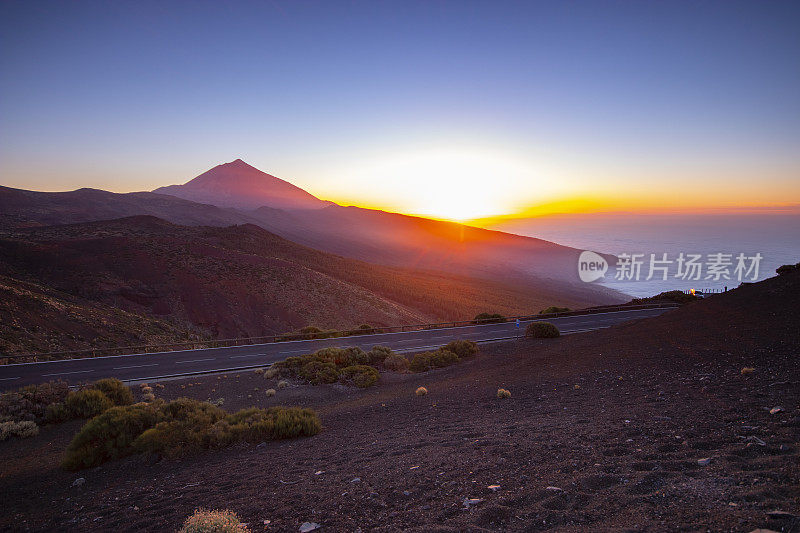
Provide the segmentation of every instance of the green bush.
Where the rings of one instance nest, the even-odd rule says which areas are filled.
[[[113,378],[107,378],[96,381],[92,386],[102,392],[116,405],[129,405],[133,403],[134,399],[133,395],[129,387],[125,386],[120,380]]]
[[[476,342],[468,340],[456,340],[449,343],[443,347],[444,350],[448,350],[456,354],[460,358],[468,358],[478,353],[479,349]]]
[[[692,294],[688,294],[678,290],[672,290],[663,292],[651,297],[643,298],[635,298],[630,301],[628,305],[639,305],[651,303],[655,303],[670,302],[680,304],[684,304],[698,300],[699,298]]]
[[[560,336],[560,332],[554,324],[547,322],[532,322],[526,328],[526,336],[534,338],[554,338]]]
[[[102,391],[95,389],[84,389],[76,391],[70,392],[65,401],[65,407],[71,418],[91,418],[113,407],[113,403]]]
[[[383,366],[387,369],[396,372],[401,372],[405,371],[409,369],[409,360],[405,357],[399,354],[391,353],[383,360]]]
[[[309,382],[314,385],[335,383],[339,377],[339,371],[336,364],[330,362],[312,361],[305,364],[300,371],[300,376]]]
[[[506,321],[506,317],[504,315],[493,313],[481,313],[476,315],[473,321],[476,324],[501,323]]]
[[[358,328],[351,334],[359,335],[372,334],[376,332],[375,328],[367,324],[362,324],[358,326]]]
[[[113,407],[85,424],[69,445],[62,463],[62,467],[68,470],[76,470],[96,466],[110,460],[122,457],[133,453],[132,445],[136,438],[155,424],[158,418],[158,414],[154,406],[138,404],[137,405]]]
[[[440,349],[436,351],[424,352],[415,354],[409,366],[410,370],[414,372],[424,372],[432,369],[445,367],[455,363],[459,360],[458,356],[450,350]]]
[[[182,398],[168,403],[161,401],[149,405],[143,404],[114,407],[86,423],[69,446],[62,465],[65,469],[74,470],[95,466],[107,461],[135,453],[155,453],[170,457],[178,457],[203,450],[221,448],[239,441],[259,442],[270,440],[314,435],[321,430],[321,424],[315,412],[309,409],[278,407],[267,409],[250,408],[230,415],[211,403]]]
[[[541,314],[552,314],[556,313],[569,312],[570,308],[566,307],[550,306],[544,309],[543,309],[538,313]]]
[[[376,366],[384,363],[385,359],[389,356],[393,354],[393,351],[389,348],[385,346],[375,346],[367,353],[368,357],[369,365]]]
[[[323,330],[317,327],[313,326],[307,326],[300,329],[299,332],[303,334],[314,334],[321,333]]]
[[[241,522],[236,514],[228,510],[218,511],[206,511],[202,509],[197,509],[192,516],[186,519],[183,526],[178,533],[249,533],[250,531],[246,525]]]
[[[368,354],[358,347],[350,347],[346,349],[345,348],[346,358],[344,362],[341,366],[366,365],[370,363],[370,358]],[[338,360],[336,364],[340,364]]]
[[[48,405],[45,412],[44,421],[47,424],[57,424],[71,419],[70,413],[63,402],[59,402]]]
[[[48,406],[65,400],[70,391],[66,382],[60,381],[55,381],[34,385],[26,386],[16,390],[0,394],[0,422],[9,421],[32,421],[40,424],[44,422]]]
[[[367,388],[377,383],[379,379],[379,372],[373,367],[365,365],[354,365],[345,368],[341,371],[340,378],[341,382],[348,385],[354,385],[360,388]]]

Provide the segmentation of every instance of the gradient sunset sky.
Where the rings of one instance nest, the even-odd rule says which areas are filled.
[[[0,2],[0,185],[50,191],[90,187],[125,192],[184,182],[217,164],[238,158],[335,202],[455,219],[511,214],[616,209],[714,208],[800,204],[800,2],[55,2]]]

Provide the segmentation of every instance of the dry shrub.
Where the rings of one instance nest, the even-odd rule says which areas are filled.
[[[375,346],[367,353],[370,365],[376,366],[384,363],[387,357],[393,354],[393,351],[389,348],[385,346]]]
[[[428,392],[427,388],[423,387],[418,387],[415,392],[416,395],[419,396],[423,396],[428,394]]]
[[[34,421],[21,421],[17,422],[11,421],[0,423],[0,442],[12,437],[26,438],[38,435],[39,428]]]
[[[183,526],[178,533],[249,533],[247,526],[241,522],[236,514],[228,510],[216,511],[218,510],[208,511],[201,509],[197,509],[192,516],[186,519]]]
[[[275,378],[278,374],[279,370],[276,368],[271,367],[264,371],[264,376],[266,379],[270,379]]]
[[[526,336],[533,338],[555,338],[560,336],[560,332],[554,324],[547,322],[532,322],[526,328]]]
[[[265,392],[266,396],[268,397],[272,397],[276,395],[276,390],[274,389],[267,389]]]
[[[468,358],[478,353],[479,349],[476,342],[468,340],[456,340],[449,343],[443,347],[444,350],[448,350],[456,354],[460,358]]]
[[[303,365],[300,371],[300,376],[307,381],[314,385],[335,383],[339,378],[339,371],[336,364],[332,362],[311,361]]]
[[[383,361],[383,366],[387,369],[396,372],[403,372],[409,369],[409,360],[405,357],[399,354],[391,353]]]
[[[751,367],[743,367],[741,370],[741,375],[747,375],[751,374],[755,372],[755,368]]]
[[[376,384],[379,379],[379,372],[373,367],[365,365],[354,365],[345,368],[341,371],[340,376],[342,383],[349,385],[354,385],[360,388],[366,388]]]
[[[288,387],[289,383],[287,381],[283,380],[282,380],[277,383],[278,390],[279,389],[283,389],[287,387]]]
[[[96,381],[92,387],[100,391],[108,397],[114,405],[129,405],[133,403],[134,399],[131,390],[118,379],[112,378],[107,378]]]
[[[499,388],[497,391],[497,398],[502,399],[512,398],[511,397],[511,393],[508,389]]]
[[[254,372],[257,375],[261,375],[265,373],[265,370],[262,368],[257,368],[259,369],[255,369]]]
[[[456,363],[459,359],[457,355],[450,350],[440,349],[435,351],[418,353],[413,358],[409,366],[410,370],[414,372],[424,372],[436,368],[442,368]]]
[[[256,442],[313,435],[321,431],[321,424],[315,412],[309,409],[278,407],[267,409],[250,408],[230,415],[213,404],[185,398],[166,403],[161,400],[151,404],[138,404],[110,409],[86,423],[69,446],[62,465],[65,469],[74,470],[96,466],[107,461],[135,453],[151,453],[174,458],[204,450],[223,448],[239,441]]]
[[[54,381],[35,385],[26,386],[16,390],[0,394],[0,421],[32,421],[38,423],[45,422],[48,405],[64,402],[70,391],[66,382],[60,381]]]

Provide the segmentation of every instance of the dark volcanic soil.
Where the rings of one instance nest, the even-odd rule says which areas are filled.
[[[263,391],[276,383],[251,372],[166,383],[155,394],[165,397],[225,398],[225,409],[283,404],[311,406],[319,411],[325,430],[313,438],[237,447],[177,461],[130,458],[76,474],[58,470],[58,460],[80,423],[44,428],[38,438],[0,442],[2,515],[1,528],[27,530],[175,530],[196,507],[232,509],[255,531],[296,531],[302,522],[317,522],[329,531],[352,530],[595,530],[800,530],[798,519],[769,517],[768,513],[779,509],[800,516],[800,324],[796,313],[800,296],[800,276],[794,275],[739,289],[648,320],[561,339],[484,345],[478,357],[439,371],[413,375],[384,374],[378,387],[363,391],[333,386],[292,385],[268,399]],[[498,386],[511,390],[513,397],[504,401],[494,397]],[[428,396],[413,395],[419,385],[429,388]],[[752,375],[739,373],[744,366],[756,368]],[[71,486],[78,477],[86,478],[82,486]]]

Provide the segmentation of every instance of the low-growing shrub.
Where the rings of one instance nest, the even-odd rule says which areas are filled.
[[[276,390],[274,389],[267,389],[265,392],[266,396],[268,397],[272,397],[276,395]]]
[[[65,401],[65,407],[72,418],[91,418],[113,407],[113,403],[102,391],[95,389],[84,389],[76,391],[70,392]]]
[[[262,375],[265,373],[265,369],[261,368],[257,368],[259,369],[255,369],[254,372],[257,375]]]
[[[321,431],[321,424],[315,412],[309,409],[278,407],[267,409],[250,408],[230,415],[210,403],[184,398],[167,403],[160,400],[155,403],[114,407],[86,423],[70,444],[62,464],[65,469],[74,470],[95,466],[107,461],[135,453],[145,452],[177,457],[198,451],[223,447],[242,440],[253,442],[313,435]]]
[[[152,402],[155,400],[155,396],[152,392],[148,392],[148,393],[143,394],[142,399],[145,402]]]
[[[775,270],[778,275],[784,275],[795,271],[800,270],[800,262],[795,264],[788,264],[782,265]]]
[[[383,359],[383,366],[387,369],[396,372],[403,372],[409,369],[410,362],[407,358],[399,354],[392,353]]]
[[[62,467],[68,470],[78,470],[99,465],[107,461],[129,455],[133,453],[132,445],[136,438],[143,432],[154,425],[158,419],[158,413],[154,406],[139,404],[134,405],[114,407],[86,423],[68,446]]]
[[[283,380],[282,380],[277,383],[278,390],[279,389],[283,389],[287,387],[288,387],[289,383],[287,381]]]
[[[373,367],[365,365],[354,365],[345,368],[341,371],[340,380],[345,384],[350,385],[354,385],[360,388],[367,388],[377,383],[379,379],[379,372]]]
[[[428,392],[427,388],[423,387],[418,387],[415,392],[416,396],[423,396],[428,394]]]
[[[108,397],[114,405],[128,405],[132,404],[134,400],[133,395],[129,387],[125,386],[120,380],[113,378],[107,378],[96,381],[92,386],[94,388],[100,391]]]
[[[326,384],[335,383],[339,378],[339,371],[335,363],[330,362],[312,361],[305,364],[300,371],[300,376],[312,384]]]
[[[747,375],[751,374],[755,372],[755,368],[751,367],[743,367],[740,372],[742,376],[743,375]]]
[[[54,381],[35,385],[26,386],[16,390],[0,394],[0,422],[9,421],[32,421],[39,424],[44,422],[48,405],[64,402],[70,391],[66,382],[60,381]]]
[[[250,533],[248,527],[240,521],[236,514],[228,510],[218,511],[208,511],[201,509],[197,509],[192,516],[186,519],[179,533]]]
[[[497,398],[502,399],[504,399],[511,398],[511,394],[509,390],[501,388],[500,387],[497,391]]]
[[[550,306],[544,309],[543,309],[538,313],[541,314],[552,314],[556,313],[569,312],[570,308],[566,307]]]
[[[279,373],[279,369],[278,368],[270,367],[264,371],[264,377],[267,379],[272,379],[276,377]]]
[[[414,355],[409,366],[410,370],[414,372],[424,372],[436,368],[442,368],[450,365],[456,363],[459,359],[457,355],[449,350],[441,349],[434,351],[418,353]]]
[[[362,324],[358,326],[358,328],[354,331],[350,333],[352,334],[359,335],[372,334],[376,332],[375,328],[367,324]]]
[[[468,358],[478,353],[479,349],[476,342],[468,340],[456,340],[449,343],[443,347],[444,350],[448,350],[456,354],[460,358]]]
[[[31,421],[20,421],[16,422],[12,421],[9,421],[0,423],[0,442],[12,437],[26,438],[36,436],[39,432],[39,428],[35,422]]]
[[[526,336],[534,338],[554,338],[560,336],[560,332],[554,324],[547,322],[532,322],[526,328]]]
[[[503,315],[495,313],[481,313],[476,315],[473,321],[476,324],[502,323],[506,321],[506,317]]]
[[[375,346],[367,353],[369,361],[368,365],[369,364],[375,366],[383,364],[387,357],[393,354],[393,351],[389,348],[385,346]]]

